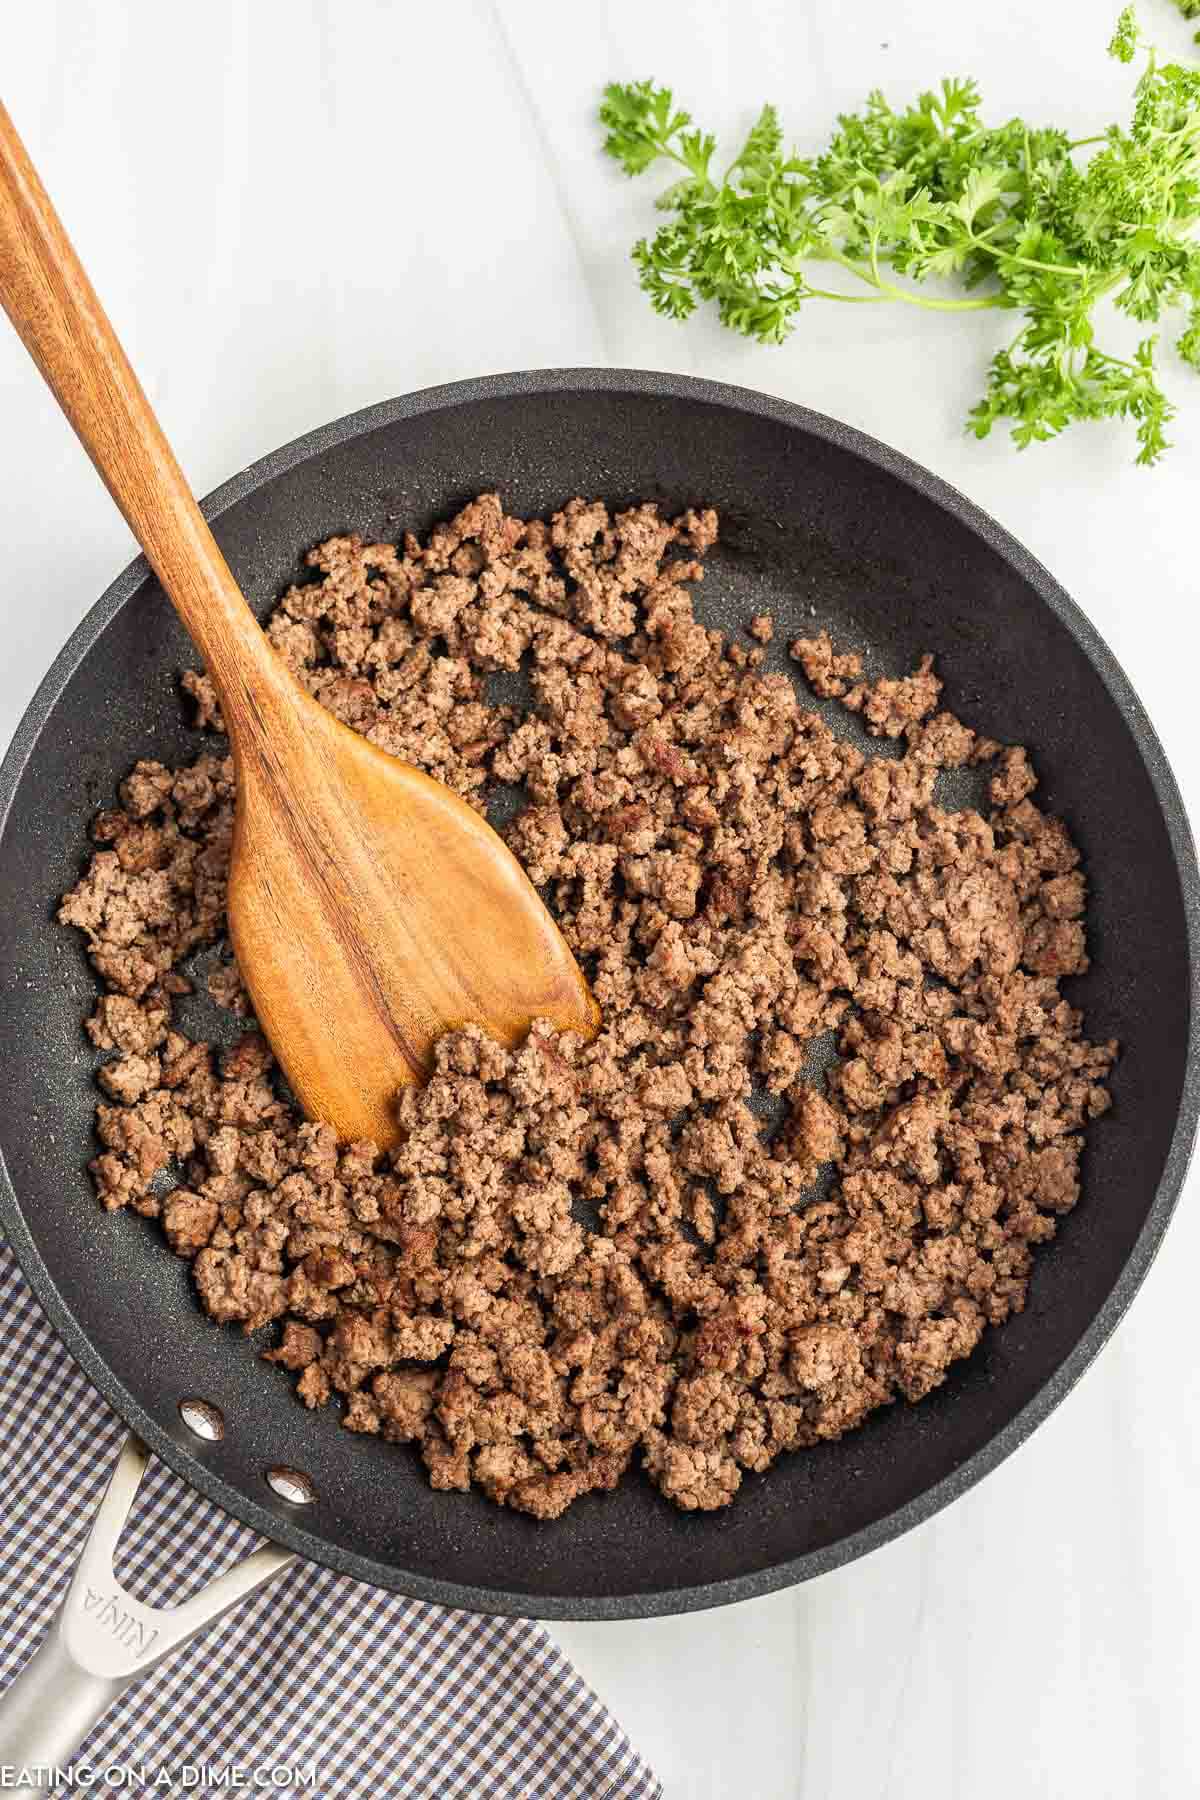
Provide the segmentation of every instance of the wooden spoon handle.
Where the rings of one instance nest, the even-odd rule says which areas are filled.
[[[202,655],[222,698],[242,698],[249,679],[267,680],[276,688],[289,677],[254,619],[200,511],[157,420],[4,107],[0,103],[0,301],[88,453]]]

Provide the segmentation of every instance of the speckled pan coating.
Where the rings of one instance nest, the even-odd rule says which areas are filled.
[[[574,494],[716,504],[726,530],[699,607],[705,621],[736,629],[755,611],[774,611],[782,640],[817,623],[868,653],[868,669],[889,672],[934,649],[952,708],[981,731],[1030,744],[1045,782],[1039,799],[1066,817],[1093,878],[1091,974],[1069,986],[1093,1037],[1119,1036],[1126,1047],[1114,1080],[1115,1111],[1091,1132],[1083,1201],[1037,1264],[1030,1305],[918,1408],[893,1407],[847,1438],[747,1479],[734,1507],[708,1518],[680,1515],[636,1476],[614,1496],[589,1496],[548,1527],[470,1496],[434,1494],[410,1453],[342,1432],[331,1410],[309,1416],[295,1403],[289,1379],[200,1313],[183,1264],[144,1220],[100,1213],[82,1166],[90,1152],[93,1059],[79,1026],[91,1003],[92,977],[74,935],[53,924],[53,904],[82,866],[88,818],[139,754],[179,763],[197,747],[182,722],[175,677],[192,652],[141,560],[129,566],[88,614],[46,675],[0,769],[0,978],[4,1047],[0,1079],[0,1220],[49,1316],[89,1376],[158,1455],[229,1512],[306,1555],[364,1580],[460,1608],[551,1617],[609,1618],[687,1611],[742,1599],[817,1575],[881,1545],[954,1499],[1014,1449],[1067,1393],[1122,1316],[1154,1256],[1186,1174],[1199,1104],[1196,991],[1200,877],[1181,799],[1157,738],[1126,678],[1087,620],[1036,560],[961,495],[893,451],[843,425],[772,397],[671,375],[588,369],[509,374],[443,387],[390,401],[304,436],[221,487],[204,508],[251,602],[263,612],[295,572],[297,549],[342,528],[381,538],[426,525],[489,486],[518,514],[546,512]],[[200,1445],[177,1418],[185,1394],[218,1404],[228,1421],[222,1441]],[[319,1495],[312,1507],[292,1509],[264,1484],[272,1463],[306,1470]]]

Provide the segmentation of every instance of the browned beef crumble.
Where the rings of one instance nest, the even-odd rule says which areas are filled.
[[[407,1138],[389,1157],[303,1120],[276,1089],[268,1046],[253,1030],[222,1054],[174,1027],[180,960],[221,938],[234,795],[229,758],[208,753],[180,772],[142,761],[93,828],[98,850],[59,916],[84,930],[105,991],[87,1028],[104,1061],[94,1178],[104,1204],[158,1216],[214,1319],[282,1329],[268,1357],[294,1373],[308,1406],[341,1400],[347,1428],[418,1444],[435,1487],[469,1488],[546,1519],[619,1478],[636,1451],[661,1491],[684,1508],[719,1508],[778,1455],[845,1433],[898,1394],[915,1402],[1024,1302],[1033,1252],[1076,1201],[1083,1124],[1104,1111],[1115,1044],[1090,1044],[1058,981],[1085,968],[1085,881],[1065,827],[1036,808],[1027,752],[983,740],[938,705],[941,685],[928,658],[905,679],[871,681],[822,634],[791,647],[817,693],[842,697],[874,735],[903,740],[903,754],[866,758],[801,703],[789,675],[762,671],[763,649],[726,641],[695,620],[690,589],[718,532],[711,511],[667,521],[650,505],[619,513],[576,499],[548,523],[511,518],[486,494],[420,544],[330,539],[307,557],[318,578],[283,595],[269,635],[306,686],[343,720],[482,806],[494,782],[521,784],[528,799],[506,834],[591,977],[604,1025],[590,1046],[541,1026],[511,1055],[470,1028],[442,1039],[430,1084],[398,1100]],[[992,765],[989,815],[935,804],[938,772],[981,761]],[[526,716],[485,699],[484,672],[515,669],[529,659],[536,705]],[[834,1031],[840,1056],[824,1084],[805,1070],[813,1040]],[[247,1011],[236,969],[226,958],[209,982],[222,1003]],[[748,1106],[753,1081],[783,1101],[773,1134]],[[187,677],[203,725],[221,725],[207,678]],[[773,622],[758,614],[747,629],[765,643]],[[183,1181],[160,1198],[163,1170]]]

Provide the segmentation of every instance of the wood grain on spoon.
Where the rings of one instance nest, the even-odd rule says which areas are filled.
[[[338,722],[298,684],[253,618],[10,121],[0,105],[0,300],[137,538],[206,664],[220,698],[236,767],[237,805],[229,889],[230,935],[259,1020],[305,1111],[334,1125],[340,1137],[396,1142],[395,1092],[426,1074],[434,1041],[442,1032],[474,1022],[508,1045],[520,1040],[535,1016],[590,1037],[599,1024],[595,1002],[567,945],[516,860],[484,820],[450,790],[376,748]]]

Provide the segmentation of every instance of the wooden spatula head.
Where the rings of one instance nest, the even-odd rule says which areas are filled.
[[[522,1039],[536,1017],[591,1038],[599,1022],[598,1010],[576,961],[521,866],[487,822],[451,790],[348,730],[298,688],[276,692],[265,730],[236,734],[239,788],[229,894],[230,936],[259,1021],[306,1114],[332,1123],[342,1139],[371,1138],[383,1148],[397,1141],[396,1099],[401,1086],[426,1079],[439,1035],[472,1022],[509,1047]]]

